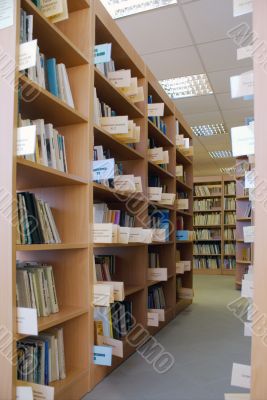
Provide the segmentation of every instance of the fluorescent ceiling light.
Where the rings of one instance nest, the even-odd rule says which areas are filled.
[[[234,166],[232,167],[220,168],[220,172],[225,174],[234,175],[235,175],[236,171],[236,167]]]
[[[216,124],[209,124],[205,125],[193,126],[191,128],[193,132],[196,136],[208,136],[217,135],[228,134],[228,133],[225,128],[224,124],[220,123]]]
[[[228,158],[232,157],[232,151],[230,150],[219,150],[217,151],[213,151],[209,152],[210,157],[215,158]]]
[[[209,82],[206,74],[199,74],[197,75],[187,76],[168,79],[160,81],[160,83],[165,91],[166,91],[170,98],[174,99],[204,95],[212,94],[213,92]]]
[[[138,13],[170,5],[177,4],[177,0],[101,0],[102,3],[114,19],[119,18]]]

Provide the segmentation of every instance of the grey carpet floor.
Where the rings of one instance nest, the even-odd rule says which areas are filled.
[[[160,332],[156,336],[157,340],[175,357],[175,364],[167,373],[159,375],[140,355],[135,354],[124,363],[96,387],[84,400],[223,400],[225,393],[245,392],[244,390],[230,386],[232,362],[250,364],[250,350],[251,340],[243,336],[243,327],[240,321],[235,318],[227,308],[227,304],[239,296],[240,292],[234,290],[234,278],[219,276],[196,276],[194,285],[195,289],[195,295],[194,304],[182,313]]]

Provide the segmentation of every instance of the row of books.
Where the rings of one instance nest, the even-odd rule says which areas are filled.
[[[221,240],[221,230],[219,229],[195,229],[194,232],[194,240]]]
[[[160,177],[156,175],[152,175],[151,173],[148,178],[148,186],[151,187],[161,187],[162,189],[162,193],[167,193],[168,188],[166,184],[164,184],[164,183]]]
[[[66,379],[64,342],[64,335],[63,328],[54,328],[34,337],[28,337],[17,342],[17,378],[18,380],[30,382],[38,384],[47,385],[57,380],[61,380]]]
[[[235,243],[226,243],[228,244],[224,244],[224,254],[227,255],[235,255],[236,251],[236,248]]]
[[[53,267],[50,265],[43,265],[37,262],[23,262],[17,261],[16,278],[16,299],[17,307],[29,308],[33,308],[37,310],[37,316],[40,317],[48,316],[59,311],[56,288],[53,271]]]
[[[224,194],[231,195],[235,195],[236,193],[236,186],[235,182],[228,182],[230,183],[225,183],[224,188]]]
[[[221,214],[217,212],[218,213],[204,214],[194,214],[193,221],[193,222],[195,226],[202,225],[220,225],[221,223]]]
[[[232,211],[236,210],[236,200],[232,198],[224,198],[224,210],[234,210]]]
[[[167,135],[167,125],[163,119],[159,116],[156,116],[152,117],[148,117],[149,120],[165,135]],[[153,104],[153,97],[154,96],[150,95],[148,97],[148,104]]]
[[[98,306],[94,307],[94,319],[96,327],[97,333],[99,336],[103,336],[120,340],[124,338],[131,329],[133,325],[133,312],[132,314],[133,305],[132,301],[124,301],[122,302],[115,302],[107,307],[102,307]]]
[[[185,169],[184,171],[183,165],[178,164],[177,166],[176,164],[176,170],[175,174],[176,178],[177,178],[181,181],[185,183],[187,182],[187,174]]]
[[[236,268],[236,259],[232,257],[228,257],[230,258],[225,258],[224,261],[224,268],[230,270],[232,270]]]
[[[221,252],[221,248],[220,244],[194,244],[193,249],[193,253],[197,255],[201,254],[206,255],[213,255],[220,254]]]
[[[222,188],[221,185],[217,185],[213,184],[215,185],[194,185],[194,195],[197,196],[217,196],[221,196],[222,192]]]
[[[95,203],[94,206],[94,223],[102,224],[103,223],[110,223],[126,227],[134,227],[135,221],[135,217],[131,215],[127,212],[122,210],[111,210],[109,209],[107,204],[105,203]]]
[[[224,224],[231,225],[235,225],[236,223],[236,213],[234,212],[228,212],[224,214]]]
[[[23,156],[24,159],[53,168],[66,173],[68,172],[66,152],[65,145],[65,140],[64,136],[59,133],[57,129],[54,128],[52,124],[45,124],[45,121],[42,119],[33,120],[27,119],[23,120],[19,114],[18,125],[20,127],[36,126],[36,132],[35,153]]]
[[[227,240],[235,240],[236,238],[236,229],[232,228],[226,228],[228,229],[224,229],[224,239]]]
[[[251,246],[249,245],[243,245],[241,249],[238,249],[237,255],[237,259],[239,260],[246,261],[250,261],[251,259]]]
[[[160,285],[149,287],[148,292],[148,309],[165,309],[166,307],[166,303],[163,289],[164,288]]]
[[[210,199],[194,200],[194,211],[218,211],[218,209],[221,209],[221,200],[217,198],[213,199]]]
[[[24,71],[25,75],[31,80],[39,85],[41,88],[46,89],[55,96],[67,103],[70,107],[74,108],[74,103],[67,71],[65,64],[61,63],[57,64],[56,58],[51,58],[47,59],[45,55],[41,53],[39,47],[37,46],[36,66],[31,67]],[[34,17],[29,15],[23,10],[21,10],[21,28],[20,37],[21,43],[24,43],[33,40],[33,27]]]
[[[46,244],[61,243],[61,241],[51,209],[47,202],[37,198],[35,194],[27,192],[22,192],[17,194],[17,209],[18,219],[17,240],[17,244],[41,244],[48,243]]]
[[[149,208],[148,223],[148,228],[155,229],[160,229],[165,230],[165,241],[169,241],[170,239],[170,211],[168,210],[162,209],[150,210]]]
[[[205,256],[200,256],[202,257],[194,257],[193,263],[194,267],[194,269],[219,269],[221,265],[221,262],[220,257],[215,257],[209,258],[209,256],[203,257]]]
[[[116,258],[114,255],[97,255],[99,256],[95,256],[95,265],[96,277],[97,281],[110,281],[112,280],[112,276],[115,274]]]
[[[148,255],[149,259],[148,263],[149,261],[149,268],[159,268],[161,267],[160,262],[160,254],[157,252],[149,252]]]

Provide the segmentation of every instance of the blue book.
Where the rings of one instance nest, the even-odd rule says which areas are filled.
[[[48,81],[48,90],[54,95],[58,97],[59,97],[59,92],[57,75],[56,60],[55,58],[51,58],[46,60],[47,77]]]
[[[179,240],[189,240],[189,231],[185,230],[177,230],[176,233],[176,239]]]

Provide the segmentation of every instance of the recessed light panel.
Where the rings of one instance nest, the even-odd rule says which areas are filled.
[[[119,0],[101,0],[102,3],[111,15],[113,19],[124,17],[134,14],[139,13],[158,8],[174,4],[177,4],[177,0]]]
[[[231,150],[219,150],[217,151],[213,151],[209,152],[210,157],[215,158],[213,159],[218,158],[228,158],[232,157],[232,153]]]
[[[236,171],[236,168],[234,167],[228,167],[224,168],[220,168],[220,172],[224,174],[235,175]]]
[[[206,74],[199,74],[197,75],[187,76],[168,79],[160,81],[160,83],[170,98],[174,99],[197,96],[212,94],[213,92],[209,82]]]
[[[216,124],[211,124],[195,126],[191,127],[193,132],[196,136],[206,136],[219,135],[228,134],[228,133],[225,128],[224,124],[220,123]]]

